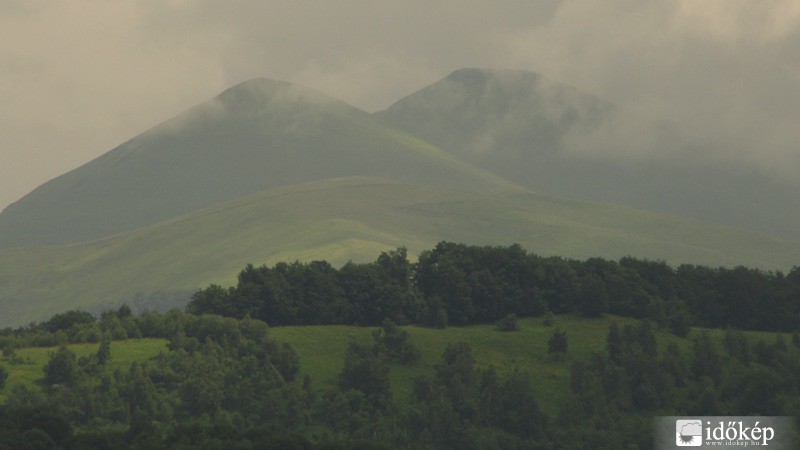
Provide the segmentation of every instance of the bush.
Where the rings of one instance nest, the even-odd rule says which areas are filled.
[[[520,328],[518,328],[517,318],[515,314],[508,314],[503,318],[498,321],[496,325],[497,330],[503,332],[509,332],[516,331]]]
[[[396,361],[404,365],[413,365],[419,360],[421,355],[419,349],[408,341],[409,335],[407,331],[401,329],[393,322],[388,318],[383,321],[382,328],[373,332],[374,347],[377,353],[385,354],[389,360]]]
[[[62,384],[72,385],[77,378],[78,368],[76,355],[65,346],[61,346],[55,353],[50,353],[50,361],[44,366],[45,380],[49,385]]]

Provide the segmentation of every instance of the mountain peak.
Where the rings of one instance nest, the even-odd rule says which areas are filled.
[[[474,68],[464,68],[455,70],[444,79],[457,80],[501,79],[518,78],[537,79],[541,78],[541,74],[525,70],[511,69]]]
[[[461,159],[496,173],[503,173],[505,177],[543,192],[556,181],[550,180],[560,172],[544,162],[557,161],[573,133],[582,133],[600,124],[612,107],[609,103],[564,84],[553,82],[536,73],[520,70],[504,70],[466,68],[454,72],[441,80],[402,99],[376,115],[388,124],[432,143]]]
[[[515,89],[528,89],[543,81],[543,77],[536,73],[523,70],[476,68],[464,68],[453,72],[440,82],[460,84],[469,90],[484,90],[488,88]]]
[[[366,112],[318,91],[286,82],[259,78],[241,83],[128,141],[90,162],[41,186],[0,215],[0,248],[19,245],[71,243],[128,231],[241,196],[280,186],[349,176],[375,176],[395,181],[410,182],[467,190],[496,190],[508,188],[505,180],[464,163],[433,146],[381,124]]]
[[[257,112],[269,107],[284,107],[294,105],[308,105],[346,108],[355,110],[356,108],[342,101],[316,90],[288,82],[264,78],[255,78],[238,84],[224,91],[215,98],[220,102],[231,112]]]

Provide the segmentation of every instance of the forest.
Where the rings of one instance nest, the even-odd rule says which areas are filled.
[[[435,248],[421,253],[416,264],[409,263],[405,247],[382,253],[375,262],[367,264],[348,263],[338,270],[325,261],[280,263],[271,268],[248,266],[239,273],[237,286],[226,288],[214,284],[195,293],[186,311],[196,314],[206,313],[241,318],[247,316],[267,322],[270,326],[327,324],[379,325],[385,317],[399,324],[417,323],[438,326],[491,323],[509,314],[525,317],[542,315],[548,312],[559,314],[574,313],[596,317],[604,313],[649,320],[669,328],[679,335],[685,335],[691,326],[789,332],[797,331],[800,326],[800,267],[795,267],[787,274],[740,267],[733,268],[681,265],[675,269],[663,262],[625,258],[615,261],[595,257],[583,261],[533,255],[519,246],[493,247],[440,242]]]
[[[410,264],[404,248],[382,253],[373,264],[347,264],[337,269],[324,262],[276,264],[273,268],[246,266],[233,287],[209,286],[198,291],[184,311],[134,313],[125,305],[96,316],[83,311],[67,311],[42,322],[0,331],[0,392],[6,400],[0,406],[0,449],[342,449],[346,448],[511,449],[651,449],[653,417],[671,415],[797,415],[800,410],[800,269],[785,274],[745,268],[669,267],[665,263],[632,259],[579,261],[531,255],[518,246],[480,247],[442,242]],[[435,328],[464,327],[479,323],[495,324],[498,337],[514,334],[520,319],[540,316],[550,338],[540,344],[555,364],[568,366],[568,387],[555,412],[542,409],[533,384],[542,374],[477,364],[478,356],[467,342],[448,342],[435,364],[422,367],[406,399],[390,384],[390,371],[421,364],[419,347],[411,343],[412,324]],[[335,385],[322,384],[305,372],[295,348],[272,337],[277,326],[314,324],[370,327],[370,342],[350,341],[342,355]],[[579,341],[558,327],[559,319],[573,315],[599,320],[611,315],[602,349],[586,357],[570,356]],[[166,349],[155,357],[112,369],[112,342],[157,337],[166,341]],[[52,347],[38,384],[5,386],[22,350],[31,347]],[[73,349],[78,342],[97,347],[90,354],[78,357]],[[721,328],[722,339],[711,338]]]

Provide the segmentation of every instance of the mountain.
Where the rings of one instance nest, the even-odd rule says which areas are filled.
[[[591,132],[618,108],[570,87],[552,83],[533,73],[471,70],[459,71],[378,114],[369,114],[317,91],[265,78],[244,82],[134,138],[98,158],[37,188],[0,214],[0,325],[18,325],[76,307],[94,311],[126,301],[135,307],[163,308],[184,302],[194,290],[212,283],[230,284],[244,265],[325,259],[335,265],[372,260],[381,252],[405,245],[413,255],[444,240],[474,244],[496,245],[517,243],[541,255],[618,258],[624,256],[665,260],[673,264],[746,265],[781,271],[796,265],[800,241],[656,211],[676,205],[686,215],[717,217],[736,205],[741,215],[765,214],[787,198],[762,186],[729,185],[739,174],[726,178],[696,165],[684,173],[658,175],[664,167],[569,156],[563,149],[573,133]],[[789,227],[794,209],[787,210],[764,217]]]
[[[669,124],[656,124],[648,139],[658,142],[662,153],[678,146],[684,157],[623,158],[608,151],[607,131],[615,127],[629,127],[628,136],[649,132],[635,129],[636,124],[620,124],[623,117],[621,108],[569,86],[549,81],[538,74],[521,71],[478,69],[462,69],[400,100],[375,116],[389,125],[420,137],[464,160],[541,193],[593,201],[617,203],[649,210],[698,218],[800,239],[800,184],[777,180],[752,168],[725,162],[704,160],[690,155],[698,152]]]
[[[516,189],[512,184],[495,175],[462,162],[451,155],[417,138],[382,125],[367,113],[319,92],[287,83],[263,79],[243,83],[136,137],[94,160],[39,187],[0,214],[0,247],[61,244],[94,239],[139,228],[214,204],[273,187],[346,176],[379,176],[390,180],[477,191]]]
[[[141,301],[154,297],[161,300],[182,292],[184,296],[213,282],[228,285],[235,283],[235,276],[247,263],[270,264],[280,261],[325,259],[338,266],[348,261],[373,261],[379,253],[405,245],[413,256],[442,240],[489,245],[518,244],[541,255],[558,255],[580,258],[599,256],[617,258],[629,255],[678,263],[722,265],[744,264],[772,269],[792,267],[800,250],[800,243],[704,222],[613,205],[567,200],[520,191],[480,193],[361,177],[334,179],[269,189],[203,209],[131,232],[80,244],[41,247],[0,249],[0,327],[43,319],[59,311],[76,308],[93,311],[126,301],[134,308],[165,306]]]

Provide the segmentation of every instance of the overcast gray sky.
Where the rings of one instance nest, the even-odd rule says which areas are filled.
[[[660,117],[680,121],[692,137],[730,158],[745,160],[787,178],[800,174],[800,6],[799,0],[741,0],[431,1],[378,2],[363,0],[318,1],[184,0],[93,1],[1,0],[0,13],[0,209],[46,181],[96,157],[137,134],[239,82],[261,76],[299,83],[322,91],[369,111],[381,110],[404,95],[433,82],[462,67],[524,68],[572,85],[623,106],[634,117]],[[643,143],[641,152],[659,152]],[[621,138],[642,139],[623,133]],[[634,144],[624,151],[638,151]]]

